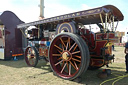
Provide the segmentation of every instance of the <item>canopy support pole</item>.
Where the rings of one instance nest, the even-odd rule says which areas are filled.
[[[102,24],[104,32],[105,32],[104,23],[103,22],[102,15],[100,13],[100,17]]]

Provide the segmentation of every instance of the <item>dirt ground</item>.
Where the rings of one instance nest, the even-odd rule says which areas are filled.
[[[37,67],[36,68],[32,67],[28,67],[25,62],[25,61],[21,59],[22,60],[14,61],[15,60],[6,61],[0,60],[0,85],[58,85],[56,84],[61,85],[100,85],[102,82],[112,78],[118,77],[112,74],[106,78],[105,79],[101,79],[97,77],[97,74],[103,70],[107,67],[103,67],[97,70],[87,70],[87,72],[86,73],[82,75],[82,81],[79,83],[75,81],[64,80],[60,78],[56,77],[58,76],[53,75],[53,73],[50,68],[49,64],[42,60],[40,60]],[[124,58],[125,54],[123,53],[124,49],[123,47],[116,47],[114,52],[113,50],[113,52],[115,55],[115,61],[114,63],[110,64],[108,69],[112,69],[111,70],[112,73],[117,72],[117,74],[123,75],[127,75],[125,73],[125,63]],[[128,85],[128,77],[125,77],[116,82],[115,85]],[[111,85],[113,81],[109,81],[102,85]]]

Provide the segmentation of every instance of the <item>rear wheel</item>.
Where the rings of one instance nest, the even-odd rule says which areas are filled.
[[[25,51],[25,60],[28,66],[36,67],[35,66],[37,65],[39,57],[38,58],[38,53],[35,47],[27,47],[27,49]]]
[[[86,44],[80,36],[70,33],[62,33],[58,35],[53,39],[53,41],[51,43],[49,51],[49,59],[50,65],[54,73],[55,74],[60,77],[64,79],[71,80],[72,80],[78,77],[87,70],[89,63],[90,59],[89,58],[89,53],[88,48]]]

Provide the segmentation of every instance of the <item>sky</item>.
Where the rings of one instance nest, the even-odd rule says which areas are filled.
[[[122,13],[124,16],[124,20],[120,22],[119,23],[117,30],[121,31],[125,31],[128,30],[128,11],[127,0],[44,0],[44,6],[45,4],[44,13],[44,17],[47,18],[56,16],[69,13],[80,11],[84,10],[89,9],[100,7],[106,5],[113,5],[117,7]],[[2,12],[8,10],[14,12],[22,21],[26,22],[26,23],[35,21],[39,20],[40,10],[39,6],[40,2],[40,0],[1,0],[0,8],[0,12]]]

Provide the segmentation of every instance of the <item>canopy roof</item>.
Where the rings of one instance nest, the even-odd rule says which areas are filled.
[[[72,13],[67,14],[54,17],[48,18],[41,20],[28,23],[21,24],[16,27],[19,28],[25,28],[25,27],[37,25],[47,23],[55,23],[57,21],[61,21],[68,20],[72,19],[79,23],[85,24],[83,25],[90,24],[101,23],[100,16],[99,16],[101,13],[103,20],[104,23],[105,21],[105,13],[107,13],[114,16],[114,21],[122,21],[124,17],[123,16],[119,9],[112,5],[106,5],[104,6],[88,10],[80,11]]]

